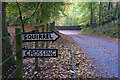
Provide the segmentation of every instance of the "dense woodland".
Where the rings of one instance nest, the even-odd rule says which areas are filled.
[[[67,6],[66,7],[66,12],[65,10],[67,17],[65,18],[63,17],[62,19],[66,22],[62,22],[61,25],[84,25],[84,26],[88,24],[90,24],[91,20],[94,19],[96,20],[97,24],[102,25],[106,24],[113,21],[117,22],[118,18],[118,14],[119,4],[118,2],[83,2],[83,3],[82,2],[78,3],[72,3],[71,5]]]
[[[83,27],[84,31],[86,28],[91,26],[91,20],[95,19],[96,21],[97,27],[105,26],[107,25],[107,29],[109,25],[108,24],[113,23],[116,25],[118,24],[119,14],[120,16],[119,8],[120,10],[119,2],[75,2],[70,3],[62,2],[56,2],[58,3],[50,2],[42,2],[44,3],[38,2],[33,3],[31,2],[27,2],[23,3],[19,2],[14,2],[16,3],[3,3],[2,8],[2,17],[3,21],[2,25],[3,37],[8,36],[9,36],[8,32],[7,27],[13,25],[11,26],[16,26],[20,25],[24,33],[25,31],[24,26],[29,24],[30,25],[39,25],[39,26],[48,24],[53,25],[61,25],[59,26],[66,25],[68,26],[72,25],[77,26],[81,25],[85,26]],[[3,61],[9,57],[12,53],[11,44],[8,43],[10,42],[10,39],[8,38],[3,40]],[[8,67],[8,65],[10,66],[15,64],[15,61],[13,57],[11,61],[11,58],[8,63],[4,65],[3,66],[3,73],[5,73]],[[54,27],[51,27],[51,29],[54,29]],[[113,25],[112,27],[114,27]],[[9,44],[9,46],[7,45]],[[10,54],[7,54],[8,53]]]

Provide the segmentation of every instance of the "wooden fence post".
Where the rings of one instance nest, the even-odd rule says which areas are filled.
[[[50,32],[52,31],[52,24],[51,22],[49,26]]]
[[[44,47],[44,42],[42,40],[42,44],[41,45],[43,49]],[[42,25],[42,32],[44,32],[44,25]]]
[[[52,30],[55,30],[55,20],[52,24]]]
[[[15,34],[16,34],[16,52],[18,52],[18,53],[16,53],[16,67],[18,67],[18,69],[16,70],[17,78],[21,78],[22,79],[23,76],[23,56],[22,56],[22,34],[20,34],[22,32],[22,29],[21,28],[17,28],[15,29]],[[19,52],[18,51],[19,51]],[[19,66],[19,67],[18,66]]]
[[[50,31],[48,29],[48,23],[46,26],[46,32]],[[46,43],[46,48],[48,48],[48,40]]]
[[[35,58],[35,70],[37,70],[38,64],[38,58]],[[35,44],[35,48],[38,48],[38,41],[36,41]],[[38,32],[38,26],[35,26],[35,32]]]

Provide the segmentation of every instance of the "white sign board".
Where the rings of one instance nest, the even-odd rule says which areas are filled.
[[[32,33],[28,32],[22,33],[22,40],[23,42],[27,42],[30,41],[28,42],[33,41],[53,41],[57,40],[60,36],[60,35],[53,31],[51,32],[36,32]]]
[[[58,49],[23,49],[23,57],[58,57]]]

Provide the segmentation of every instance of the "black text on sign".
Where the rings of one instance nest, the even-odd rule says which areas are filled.
[[[60,36],[60,35],[53,31],[51,32],[45,32],[31,33],[26,32],[28,33],[22,33],[22,40],[23,42],[28,41],[53,41],[57,40]]]
[[[58,49],[23,49],[23,57],[58,57]]]

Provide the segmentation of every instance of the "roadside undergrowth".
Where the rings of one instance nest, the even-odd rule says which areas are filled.
[[[80,34],[92,34],[105,36],[113,38],[118,38],[118,24],[116,23],[110,23],[106,24],[100,27],[97,26],[96,28],[92,28],[90,27],[84,28],[82,29]]]

